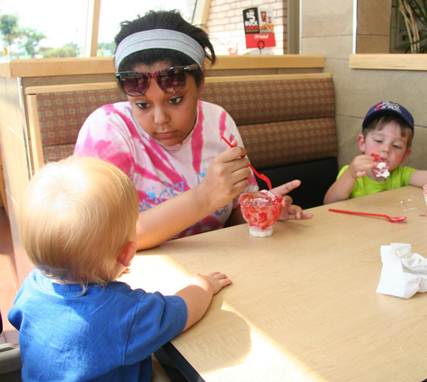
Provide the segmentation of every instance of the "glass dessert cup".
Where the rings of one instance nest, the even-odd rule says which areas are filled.
[[[273,224],[279,219],[283,206],[283,197],[273,194],[269,191],[263,190],[261,191],[244,193],[240,195],[239,199],[241,211],[244,219],[246,220],[249,226],[249,232],[252,236],[259,237],[264,237],[271,236],[273,232]]]

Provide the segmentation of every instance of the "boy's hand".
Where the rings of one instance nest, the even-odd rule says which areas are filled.
[[[279,220],[302,219],[308,219],[314,216],[310,213],[306,212],[299,206],[291,204],[293,201],[291,197],[287,194],[301,185],[301,180],[294,180],[287,183],[281,185],[272,189],[271,191],[273,194],[283,196],[284,206]]]
[[[213,296],[223,288],[231,284],[231,280],[224,274],[220,272],[214,272],[207,275],[198,274],[194,276],[188,285],[175,294],[184,299],[187,306],[187,321],[184,328],[186,330],[203,317],[212,300]]]
[[[198,277],[200,277],[207,281],[210,285],[212,289],[213,295],[217,294],[220,290],[229,285],[232,283],[228,276],[220,272],[212,272],[214,273],[210,273],[207,275],[203,275],[199,274]]]
[[[248,161],[246,157],[246,151],[240,147],[234,147],[228,149],[220,154],[213,160],[208,169],[206,176],[198,188],[208,204],[211,210],[215,210],[226,205],[245,190],[249,183],[249,179],[251,172],[248,166]]]
[[[374,160],[371,156],[367,155],[357,155],[353,160],[349,166],[348,170],[350,175],[355,179],[366,175],[374,168],[376,164]]]

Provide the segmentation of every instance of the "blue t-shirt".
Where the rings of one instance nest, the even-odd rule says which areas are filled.
[[[104,286],[90,284],[85,294],[79,284],[58,284],[35,269],[24,282],[9,313],[9,321],[20,331],[20,348],[23,365],[22,370],[23,381],[150,381],[152,373],[151,354],[183,331],[187,318],[187,309],[184,300],[178,296],[164,296],[159,293],[147,293],[140,289],[132,290],[126,283],[112,282]]]

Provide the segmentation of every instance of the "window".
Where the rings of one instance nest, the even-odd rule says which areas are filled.
[[[427,50],[427,4],[425,1],[413,0],[357,0],[357,26],[356,53],[425,53]]]
[[[156,10],[178,9],[186,20],[191,23],[196,0],[161,0],[154,2],[127,0],[79,0],[69,1],[47,0],[28,1],[6,0],[0,0],[0,37],[1,49],[0,62],[18,58],[83,57],[89,55],[93,17],[92,17],[93,1],[100,1],[99,29],[98,38],[98,55],[108,56],[112,54],[114,47],[114,38],[120,27],[120,22],[133,19],[151,9]]]
[[[163,0],[155,2],[151,2],[128,0],[122,0],[119,2],[116,0],[101,0],[101,5],[99,29],[98,48],[97,56],[109,56],[113,54],[114,46],[114,37],[120,31],[120,22],[127,20],[131,21],[138,16],[143,16],[148,10],[167,10],[176,9],[180,11],[182,15],[188,22],[192,22],[193,11],[196,4],[196,0]]]
[[[89,4],[88,0],[63,1],[51,0],[23,1],[9,0],[0,0],[0,26],[3,60],[11,58],[36,58],[82,56],[85,51],[87,24],[87,19]]]

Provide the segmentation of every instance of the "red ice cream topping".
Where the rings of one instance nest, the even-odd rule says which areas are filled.
[[[262,191],[251,193],[245,193],[241,194],[239,199],[243,217],[248,222],[249,226],[264,229],[268,228],[274,224],[279,219],[283,206],[283,199],[281,196],[275,195],[268,191],[262,189]]]

